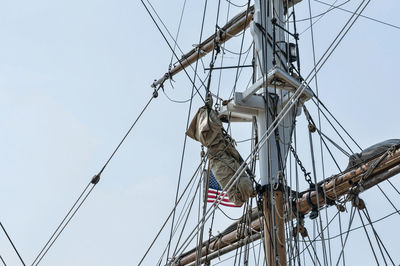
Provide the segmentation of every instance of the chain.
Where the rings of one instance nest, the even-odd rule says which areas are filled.
[[[311,185],[313,184],[311,180],[310,172],[307,172],[305,168],[299,158],[295,150],[292,145],[289,146],[290,150],[292,153],[295,159],[301,170],[304,174],[305,179],[307,183]]]

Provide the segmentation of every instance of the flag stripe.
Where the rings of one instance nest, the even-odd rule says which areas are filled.
[[[239,207],[229,200],[229,197],[225,191],[223,191],[215,178],[212,172],[210,171],[209,185],[209,189],[207,195],[207,201],[208,203],[212,203],[219,202],[220,205],[228,207]]]

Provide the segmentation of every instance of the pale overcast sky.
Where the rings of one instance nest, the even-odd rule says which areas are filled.
[[[26,263],[30,264],[85,186],[100,169],[152,94],[151,83],[167,71],[171,56],[171,52],[139,1],[74,0],[66,1],[40,0],[36,1],[18,0],[10,1],[2,0],[0,4],[0,142],[0,220],[9,232]],[[189,104],[177,104],[170,101],[161,93],[152,103],[106,170],[92,194],[43,260],[40,265],[136,265],[139,261],[173,206]],[[361,17],[318,75],[320,98],[364,148],[390,138],[400,138],[399,111],[400,92],[398,82],[400,30]],[[321,56],[351,14],[336,9],[324,16],[314,27],[317,59]],[[188,0],[178,43],[185,52],[198,42],[204,1]],[[347,265],[375,265],[364,233],[360,230],[350,235],[346,258]],[[371,1],[364,14],[399,26],[400,1],[396,0]],[[393,216],[375,225],[397,263],[400,262],[398,239],[399,216]],[[183,0],[151,2],[173,34],[177,31]],[[362,195],[374,220],[394,211],[378,190],[374,189]],[[189,139],[181,181],[186,184],[200,159],[200,145]],[[184,73],[180,73],[172,87],[167,81],[164,89],[173,99],[189,99],[191,87]],[[312,69],[310,31],[306,31],[300,38],[300,52],[303,77]],[[19,265],[18,259],[4,235],[0,231],[0,254],[9,265]],[[214,32],[217,1],[209,1],[203,38]],[[166,244],[168,229],[149,256],[143,265],[154,265]],[[308,148],[308,139],[299,132],[298,143],[305,151],[301,153],[307,168],[311,169]],[[234,125],[233,137],[239,140],[250,136],[249,126]],[[232,88],[233,72],[229,72],[226,83],[222,82],[221,95],[227,99]],[[308,0],[303,0],[297,7],[297,18],[308,18]],[[383,186],[395,204],[400,207],[400,197],[385,183]],[[221,218],[214,226],[214,232],[223,230],[231,221]],[[325,11],[328,7],[311,0],[314,15]],[[326,178],[337,172],[332,162],[326,158]],[[223,10],[219,25],[223,25],[226,19],[227,0],[221,0]],[[225,65],[237,64],[237,56],[226,53]],[[238,146],[245,158],[249,154],[248,142]],[[342,7],[353,11],[360,0],[353,0]],[[227,48],[239,52],[238,40],[234,40]],[[193,103],[192,114],[202,104],[197,96]],[[310,22],[298,23],[299,33],[307,28]],[[232,216],[239,217],[240,210],[224,209]],[[250,76],[239,82],[238,91],[242,91]],[[325,123],[326,133],[338,139]],[[242,9],[231,7],[231,17]],[[394,185],[400,187],[399,176],[393,178]],[[347,159],[342,156],[338,160],[345,167]],[[244,5],[245,0],[230,0],[237,4]],[[217,82],[213,82],[211,90],[216,91]],[[209,65],[208,56],[203,63]],[[310,106],[316,118],[315,108]],[[306,132],[304,127],[298,131]]]

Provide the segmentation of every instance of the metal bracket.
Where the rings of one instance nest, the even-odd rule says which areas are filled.
[[[243,92],[241,94],[241,99],[243,102],[247,102],[250,96],[257,92],[261,88],[266,86],[283,90],[288,91],[293,93],[299,88],[303,86],[301,82],[297,79],[279,67],[276,66],[269,71],[266,80],[263,78],[258,79],[256,82],[249,87]],[[313,94],[312,90],[307,86],[300,98],[304,102],[312,98]]]

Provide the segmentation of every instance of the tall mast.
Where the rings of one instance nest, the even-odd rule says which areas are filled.
[[[285,195],[286,182],[284,175],[286,160],[294,127],[294,119],[301,104],[312,97],[312,91],[301,83],[297,76],[289,72],[288,59],[291,63],[298,54],[289,52],[298,50],[296,46],[290,45],[285,39],[285,35],[289,34],[284,23],[288,8],[302,0],[255,0],[254,6],[236,16],[223,27],[218,39],[220,44],[228,40],[230,36],[246,29],[249,24],[254,41],[255,61],[256,65],[254,83],[242,92],[235,92],[233,100],[221,108],[220,115],[229,117],[232,122],[239,121],[253,122],[254,117],[256,118],[259,143],[258,153],[259,157],[260,179],[263,189],[264,233],[266,258],[268,266],[286,265],[285,216],[285,202],[289,202]],[[194,49],[183,56],[172,70],[153,83],[154,88],[170,78],[200,58],[192,55],[197,54]],[[213,35],[196,48],[202,50],[201,56],[213,50],[218,35]],[[290,99],[293,94],[297,96],[295,100]],[[298,91],[302,88],[302,94],[298,96]],[[191,256],[186,260],[191,261]]]
[[[286,246],[284,228],[284,208],[283,191],[274,189],[275,185],[281,183],[279,177],[283,170],[283,162],[282,158],[286,158],[287,147],[278,147],[283,145],[275,137],[270,137],[265,145],[260,149],[259,156],[261,185],[265,185],[265,190],[263,194],[264,228],[265,253],[268,266],[277,265],[286,266]],[[256,49],[256,57],[258,61],[258,72],[262,77],[266,77],[271,70],[279,64],[276,59],[276,43],[280,44],[285,41],[280,29],[276,30],[276,26],[272,25],[272,18],[275,21],[283,21],[283,0],[255,0],[255,8],[254,23],[251,27]],[[257,115],[258,135],[263,136],[271,125],[277,112],[277,104],[282,101],[278,98],[281,94],[281,90],[267,86],[263,88],[265,104],[265,110],[259,110]],[[291,135],[286,132],[288,134],[283,134],[284,143],[289,143]],[[272,36],[272,46],[268,44],[268,37]],[[283,120],[291,120],[291,114]]]
[[[250,27],[254,40],[257,69],[256,73],[257,79],[253,86],[241,93],[236,93],[234,103],[227,107],[227,111],[251,115],[256,117],[258,134],[259,138],[269,136],[265,144],[259,150],[259,157],[260,179],[263,190],[264,229],[265,251],[268,266],[286,265],[285,217],[285,202],[289,202],[284,193],[286,185],[284,173],[286,159],[294,126],[294,119],[296,115],[298,103],[296,103],[282,119],[276,128],[272,130],[276,123],[276,118],[290,97],[300,86],[300,82],[288,72],[289,45],[285,39],[285,33],[284,17],[288,8],[287,4],[294,1],[280,0],[255,0],[253,20]],[[305,101],[310,97],[306,89]]]

